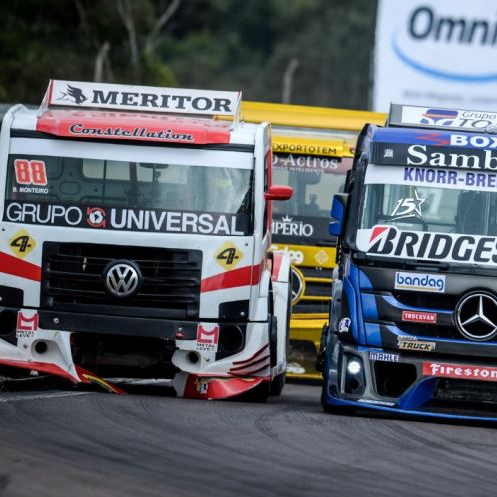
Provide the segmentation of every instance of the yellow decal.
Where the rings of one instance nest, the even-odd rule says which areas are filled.
[[[214,255],[215,261],[225,269],[232,269],[237,266],[243,257],[243,253],[231,242],[226,242]]]
[[[334,247],[324,248],[314,246],[277,244],[271,244],[271,250],[286,253],[290,258],[294,266],[314,267],[317,265],[325,269],[328,268],[333,268],[335,265],[335,258],[336,250]]]
[[[272,140],[273,152],[318,155],[324,156],[341,157],[344,155],[344,141],[339,139],[328,139],[326,140],[313,138],[278,136],[273,134]]]
[[[119,389],[118,389],[111,384],[100,378],[96,376],[90,375],[92,374],[83,373],[82,375],[84,379],[85,379],[92,383],[96,384],[100,386],[105,390],[111,393],[124,393]]]
[[[314,254],[314,258],[318,264],[319,264],[322,266],[328,262],[329,258],[329,257],[325,250],[321,250]]]
[[[26,230],[22,229],[15,234],[13,236],[9,241],[9,245],[11,249],[16,255],[17,257],[24,258],[36,247],[36,242]]]

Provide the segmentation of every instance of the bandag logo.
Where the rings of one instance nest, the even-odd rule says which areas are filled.
[[[445,293],[445,275],[439,275],[405,272],[395,272],[395,289],[428,292],[441,293]]]

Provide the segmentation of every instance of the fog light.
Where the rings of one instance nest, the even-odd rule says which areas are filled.
[[[366,382],[363,361],[357,356],[350,355],[345,357],[346,362],[346,366],[344,386],[344,392],[348,394],[362,395],[365,389]]]
[[[352,375],[356,375],[361,371],[362,367],[361,363],[357,360],[353,359],[348,361],[347,366],[347,372]]]

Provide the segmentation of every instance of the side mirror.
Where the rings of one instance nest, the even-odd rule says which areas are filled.
[[[272,200],[287,200],[291,198],[293,194],[293,188],[288,186],[278,185],[273,185],[268,188],[268,191],[264,195],[265,201]]]
[[[329,223],[329,234],[335,236],[341,236],[344,228],[345,214],[348,202],[349,194],[335,194],[333,198],[331,212],[331,217],[336,220]]]

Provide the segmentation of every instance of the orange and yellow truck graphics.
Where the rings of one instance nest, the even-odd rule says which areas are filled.
[[[335,241],[328,233],[331,200],[334,194],[343,190],[346,172],[350,169],[358,133],[366,123],[384,124],[386,115],[377,113],[294,105],[253,102],[242,102],[241,119],[250,122],[270,122],[272,126],[273,178],[277,183],[291,186],[294,190],[293,198],[289,202],[275,204],[273,208],[272,231],[272,247],[287,254],[292,262],[292,315],[290,325],[290,345],[287,375],[307,379],[320,379],[320,374],[314,369],[322,328],[328,321],[333,269],[335,265]]]

